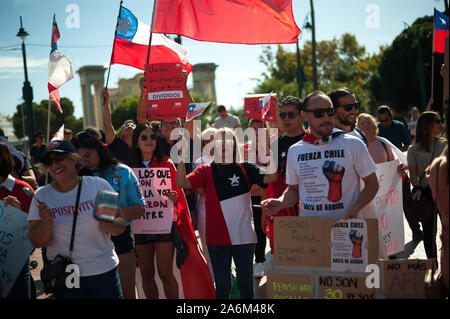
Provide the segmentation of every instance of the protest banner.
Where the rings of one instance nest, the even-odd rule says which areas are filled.
[[[404,299],[409,298],[414,299],[418,298],[420,299],[425,298],[424,287],[424,279],[426,271],[432,268],[434,260],[432,259],[423,260],[415,259],[408,260],[384,260],[380,261],[382,274],[382,294],[385,299]]]
[[[133,168],[133,171],[138,178],[145,200],[145,215],[135,220],[133,220],[131,226],[134,234],[166,234],[171,233],[171,230],[173,218],[173,202],[168,198],[168,194],[172,189],[170,172],[170,168]]]
[[[351,219],[347,220],[340,220],[335,223],[331,231],[331,271],[338,271],[365,272],[365,269],[368,264],[368,244],[367,246],[368,235],[367,222],[363,219]]]
[[[267,271],[267,281],[266,285],[267,289],[267,298],[272,299],[313,299],[313,291],[312,286],[313,282],[313,278],[312,274],[304,274],[284,273],[273,271]]]
[[[265,97],[265,94],[254,94],[245,96],[244,101],[244,114],[246,117],[258,120],[273,122],[276,122],[276,115],[278,104],[278,100],[276,95],[271,96],[270,101],[270,107],[265,116],[264,119],[262,117],[260,99]]]
[[[3,288],[2,296],[6,297],[9,293],[25,263],[34,248],[28,238],[29,224],[27,220],[27,214],[10,205],[5,207],[3,201],[0,201],[0,281]]]
[[[277,267],[283,266],[296,267],[331,267],[331,248],[333,245],[331,238],[331,230],[337,221],[336,219],[325,219],[318,217],[305,217],[290,216],[286,217],[274,217],[274,265]],[[376,263],[378,255],[378,244],[377,219],[366,219],[367,225],[367,245],[368,243],[367,263]]]
[[[362,275],[351,275],[347,274],[339,275],[322,273],[324,274],[317,274],[316,279],[316,287],[318,287],[318,299],[376,299],[377,293],[375,288],[367,288],[365,281],[366,281],[366,276]]]
[[[150,121],[154,120],[180,118],[185,118],[187,110],[185,92],[185,82],[181,74],[182,68],[182,64],[167,63],[149,64],[145,72],[147,84],[146,93],[148,112],[148,120]]]
[[[375,209],[375,213],[378,220],[379,240],[380,248],[384,248],[384,250],[381,249],[380,255],[383,259],[387,256],[395,254],[404,250],[404,236],[403,210],[402,187],[402,176],[397,172],[398,160],[388,162],[379,164],[378,163],[376,173],[379,184],[379,189],[374,199]]]

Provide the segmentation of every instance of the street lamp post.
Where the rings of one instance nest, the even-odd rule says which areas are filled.
[[[312,56],[313,80],[313,84],[314,90],[318,90],[318,79],[317,68],[316,53],[316,49],[315,28],[315,17],[313,4],[313,0],[310,0],[311,12],[311,16],[312,28],[311,26],[312,34]]]
[[[33,92],[32,88],[28,79],[27,66],[26,60],[25,39],[29,34],[25,30],[22,25],[22,17],[20,17],[20,27],[19,31],[16,36],[20,37],[22,40],[22,50],[24,69],[25,79],[23,87],[23,98],[25,102],[27,117],[27,130],[29,139],[29,143],[30,147],[34,144],[35,122],[34,124],[34,113],[32,105],[33,96]]]

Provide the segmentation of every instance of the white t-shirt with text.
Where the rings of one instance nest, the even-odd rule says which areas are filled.
[[[102,190],[114,191],[107,181],[99,177],[83,176],[83,182],[80,196],[78,214],[76,225],[72,259],[73,263],[78,265],[80,269],[80,276],[91,276],[101,274],[109,271],[113,269],[118,265],[119,261],[114,249],[114,245],[109,234],[100,230],[98,221],[94,219],[93,215],[95,198],[98,192]],[[49,184],[40,188],[36,191],[31,204],[28,216],[28,221],[40,220],[38,205],[38,200],[46,204],[53,213],[54,218],[51,238],[46,246],[48,259],[52,260],[58,255],[68,257],[72,230],[73,214],[75,208],[78,185],[72,190],[68,192],[60,192],[56,190]]]
[[[348,134],[342,134],[335,137],[328,143],[320,145],[312,144],[302,140],[291,146],[288,153],[286,176],[286,184],[291,185],[299,185],[300,209],[299,216],[304,217],[312,216],[341,219],[347,210],[355,204],[360,193],[360,178],[364,178],[376,171],[376,167],[365,145],[360,139]]]

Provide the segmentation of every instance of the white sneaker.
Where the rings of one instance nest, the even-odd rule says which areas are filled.
[[[261,278],[265,275],[264,268],[264,264],[262,263],[256,263],[254,270],[254,274],[253,274],[255,278]]]

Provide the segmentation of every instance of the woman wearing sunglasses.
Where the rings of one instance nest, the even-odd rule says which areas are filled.
[[[411,146],[408,150],[407,157],[409,166],[411,183],[413,186],[412,195],[412,199],[420,199],[421,196],[427,196],[432,203],[431,191],[427,180],[425,177],[425,170],[432,162],[436,158],[442,153],[448,141],[440,137],[442,133],[442,124],[439,113],[428,111],[421,114],[418,120],[416,130],[416,143]],[[435,234],[435,230],[436,216],[435,215],[430,221],[422,222],[422,226],[424,237],[424,245],[427,258],[437,258]]]
[[[194,191],[201,188],[205,191],[206,227],[206,242],[213,269],[216,286],[216,299],[230,299],[231,285],[231,264],[233,259],[236,266],[237,280],[241,299],[254,299],[253,284],[253,256],[257,238],[254,226],[250,188],[256,184],[266,189],[268,182],[273,182],[277,177],[275,167],[268,166],[275,172],[269,175],[266,170],[250,162],[240,163],[240,152],[236,136],[230,128],[221,128],[215,135],[214,139],[215,143],[214,158],[212,163],[199,166],[194,171],[187,175],[183,161],[179,163],[176,179],[177,185],[186,190]]]
[[[114,250],[114,245],[111,239],[111,235],[117,236],[125,230],[125,219],[119,209],[113,223],[100,222],[94,219],[94,204],[97,193],[102,190],[113,191],[108,182],[98,177],[88,176],[79,177],[78,171],[81,167],[81,160],[73,144],[67,141],[56,141],[48,145],[41,159],[43,164],[53,178],[52,183],[39,188],[36,192],[31,203],[28,220],[30,224],[29,239],[36,248],[46,247],[47,259],[52,260],[58,255],[68,258],[74,217],[74,211],[80,180],[81,184],[78,213],[75,228],[72,260],[74,264],[78,265],[80,272],[80,288],[72,288],[60,293],[55,293],[56,299],[122,299],[122,291],[117,268],[119,260]]]
[[[127,165],[119,164],[117,160],[113,158],[107,148],[99,140],[88,133],[82,132],[75,136],[72,141],[77,150],[78,155],[82,158],[83,166],[86,174],[100,177],[106,180],[115,191],[119,193],[119,204],[126,220],[126,230],[118,236],[111,236],[119,259],[119,274],[122,288],[125,299],[136,299],[135,286],[135,281],[136,263],[134,237],[131,231],[131,220],[136,219],[145,214],[145,202],[143,196],[139,190],[139,183],[133,171]]]
[[[173,267],[174,251],[177,247],[177,265],[180,269],[181,280],[183,285],[184,298],[209,298],[213,297],[214,287],[206,263],[200,251],[191,223],[188,206],[182,189],[176,186],[176,169],[169,157],[162,155],[160,145],[161,140],[156,134],[159,130],[159,122],[138,124],[133,134],[130,167],[137,168],[168,168],[170,172],[171,186],[172,190],[167,197],[174,202],[171,233],[163,234],[135,234],[137,260],[141,273],[144,292],[147,298],[159,298],[158,288],[155,279],[155,260],[158,273],[163,285],[164,293],[166,298],[179,298],[179,292],[178,283],[174,275]]]

